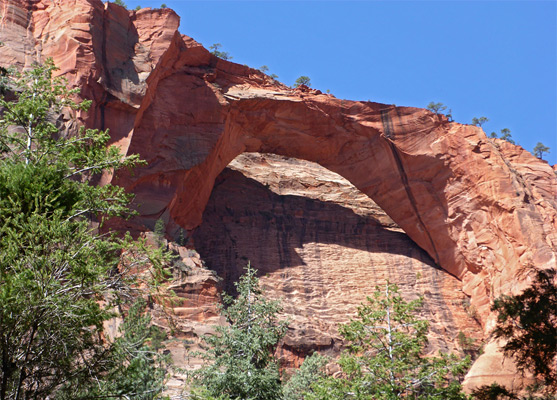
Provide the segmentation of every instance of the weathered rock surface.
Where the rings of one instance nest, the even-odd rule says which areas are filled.
[[[489,302],[502,293],[515,293],[530,283],[531,269],[556,267],[557,241],[557,180],[554,169],[517,146],[488,139],[480,128],[454,123],[422,109],[341,100],[303,87],[294,91],[253,69],[218,59],[193,40],[177,33],[178,17],[170,9],[132,11],[98,0],[0,0],[0,61],[22,67],[51,56],[71,83],[81,87],[83,96],[93,99],[91,112],[80,116],[90,126],[110,129],[114,142],[126,153],[138,153],[150,163],[132,175],[121,174],[117,180],[135,193],[141,217],[135,222],[151,227],[161,215],[168,221],[169,234],[175,234],[179,225],[190,230],[199,226],[217,175],[238,155],[246,151],[271,153],[313,161],[347,179],[360,191],[374,200],[436,264],[460,280],[487,333],[494,324]],[[498,370],[469,376],[469,384],[482,383],[498,374]],[[333,280],[330,285],[342,285],[342,281]]]
[[[238,157],[218,177],[203,216],[203,222],[193,235],[194,242],[206,264],[223,278],[222,286],[230,291],[248,261],[259,270],[262,283],[271,297],[281,299],[284,306],[284,316],[291,321],[289,331],[280,349],[283,366],[298,366],[306,354],[316,350],[335,357],[343,345],[336,327],[355,315],[357,306],[388,280],[397,284],[408,301],[422,295],[426,301],[421,316],[430,322],[430,352],[463,350],[457,338],[460,332],[479,342],[483,337],[481,328],[470,309],[468,296],[463,293],[460,281],[439,268],[428,255],[407,237],[404,233],[374,202],[344,179],[314,163],[267,154],[247,153]]]

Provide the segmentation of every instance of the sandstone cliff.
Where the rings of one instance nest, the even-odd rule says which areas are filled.
[[[238,275],[238,256],[216,254],[241,247],[240,257],[249,257],[270,276],[267,282],[278,295],[295,297],[290,312],[303,328],[289,338],[283,350],[294,354],[304,346],[324,348],[334,342],[334,329],[324,326],[342,320],[375,283],[391,275],[408,285],[408,296],[429,291],[441,326],[438,341],[450,342],[455,330],[465,328],[454,315],[463,315],[461,301],[459,290],[466,294],[486,335],[494,324],[489,302],[502,293],[516,293],[529,284],[533,268],[557,267],[557,179],[553,168],[517,146],[487,138],[481,128],[455,123],[422,109],[343,100],[303,87],[294,91],[258,71],[214,57],[198,43],[178,32],[179,18],[170,9],[131,11],[95,0],[0,0],[0,61],[23,68],[51,56],[72,85],[82,88],[82,96],[94,100],[91,111],[79,117],[90,126],[110,130],[114,142],[125,153],[139,153],[149,164],[132,175],[120,174],[116,179],[135,193],[139,217],[132,228],[148,230],[160,216],[167,221],[168,235],[176,237],[180,226],[190,231],[206,259],[225,277]],[[318,180],[311,196],[304,188],[292,198],[272,191],[272,178],[263,178],[263,187],[250,178],[259,162],[243,161],[242,173],[222,170],[237,156],[245,152],[270,153],[314,162],[348,180],[354,188],[341,203],[320,197]],[[498,375],[512,379],[512,370],[492,367],[503,364],[492,342],[467,377],[470,385],[485,383]],[[205,221],[221,220],[229,230],[217,247],[210,248],[215,232]],[[240,185],[248,185],[266,201],[256,204],[234,189]],[[253,237],[260,238],[262,233],[276,238],[266,242],[270,251],[253,248]],[[232,208],[215,197],[220,187],[228,187]],[[369,198],[391,218],[374,216],[375,205],[354,199]],[[377,263],[384,265],[376,279],[368,268]],[[365,259],[370,253],[382,254],[376,260]],[[342,315],[323,323],[338,309]],[[265,227],[250,232],[250,224]],[[292,185],[301,179],[292,175]],[[419,280],[414,272],[423,270]]]

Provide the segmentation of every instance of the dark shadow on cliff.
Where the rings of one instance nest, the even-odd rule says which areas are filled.
[[[278,195],[260,183],[234,170],[225,169],[218,177],[203,216],[203,223],[192,233],[196,247],[209,268],[217,272],[223,279],[223,290],[233,290],[233,282],[237,281],[248,261],[259,270],[260,275],[282,269],[305,264],[296,251],[308,243],[333,244],[369,252],[383,252],[411,257],[419,257],[420,261],[436,269],[440,269],[431,258],[412,241],[406,234],[386,229],[372,216],[360,216],[351,209],[336,204],[293,195]]]

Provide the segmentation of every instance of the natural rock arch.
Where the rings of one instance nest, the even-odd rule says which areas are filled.
[[[139,153],[150,163],[132,175],[121,174],[118,180],[136,193],[143,222],[163,214],[188,229],[198,225],[216,175],[238,154],[247,150],[280,154],[314,161],[343,176],[378,203],[442,268],[461,279],[488,332],[493,321],[489,313],[489,302],[499,294],[517,291],[529,283],[529,267],[546,268],[556,267],[557,241],[557,180],[554,169],[517,146],[488,139],[480,128],[454,123],[422,109],[340,100],[310,89],[293,90],[248,67],[218,59],[193,40],[178,33],[179,19],[170,9],[133,11],[99,0],[74,0],[69,9],[67,1],[0,0],[2,43],[0,58],[21,68],[51,56],[71,83],[82,88],[82,95],[93,100],[91,112],[80,116],[90,127],[110,128],[114,142],[126,153]]]
[[[134,132],[127,151],[142,154],[150,163],[129,185],[144,206],[140,211],[146,216],[168,211],[170,218],[190,230],[198,224],[215,178],[235,156],[245,151],[259,151],[304,159],[315,162],[343,176],[382,207],[393,220],[445,270],[471,284],[477,292],[472,301],[485,317],[490,297],[505,290],[504,286],[513,280],[505,271],[516,271],[519,265],[536,264],[552,265],[555,245],[532,238],[552,238],[544,212],[548,199],[517,172],[495,144],[479,128],[448,122],[444,117],[419,109],[339,100],[313,91],[281,91],[233,85],[226,88],[227,81],[206,82],[203,77],[190,74],[168,79],[157,87],[165,94],[153,100]],[[196,87],[194,91],[170,91],[165,88],[170,87]],[[489,288],[478,289],[478,284],[490,276]],[[158,125],[161,120],[179,122],[168,127]],[[152,193],[161,194],[160,200],[153,202]]]

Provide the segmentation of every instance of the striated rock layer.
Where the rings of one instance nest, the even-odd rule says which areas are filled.
[[[238,157],[218,177],[203,216],[203,222],[193,235],[196,247],[209,268],[215,270],[222,279],[221,286],[230,291],[248,261],[260,272],[261,282],[271,297],[281,299],[285,315],[290,321],[290,327],[280,351],[283,366],[297,366],[306,354],[315,350],[336,356],[343,345],[336,327],[355,315],[357,306],[375,291],[375,287],[389,282],[396,283],[408,301],[422,295],[425,301],[421,316],[430,322],[429,348],[431,352],[463,350],[458,338],[461,333],[479,342],[483,337],[481,329],[470,308],[468,296],[463,293],[460,281],[439,268],[427,254],[408,238],[400,228],[370,199],[341,177],[313,163],[266,154],[247,153]]]
[[[160,216],[168,220],[168,234],[175,235],[179,226],[191,230],[199,226],[217,176],[238,155],[246,151],[270,153],[312,161],[346,178],[360,191],[371,198],[440,267],[461,281],[463,291],[469,296],[487,334],[495,321],[489,309],[491,300],[502,293],[516,293],[529,284],[533,268],[556,267],[557,241],[557,179],[553,168],[517,146],[488,139],[480,128],[458,124],[423,109],[341,100],[304,87],[292,90],[256,70],[218,59],[191,38],[178,34],[178,16],[170,9],[130,11],[99,0],[0,0],[0,61],[24,68],[51,56],[72,85],[82,87],[82,95],[93,100],[93,109],[79,117],[90,126],[110,129],[113,140],[125,154],[139,153],[149,164],[131,175],[121,174],[117,180],[135,193],[140,216],[135,223],[151,227]],[[496,351],[480,357],[469,375],[469,385],[486,383],[501,372],[490,367],[501,357]],[[330,285],[343,285],[343,280],[331,280]]]

